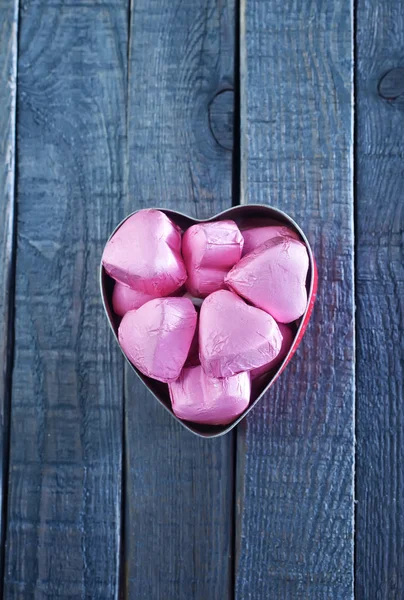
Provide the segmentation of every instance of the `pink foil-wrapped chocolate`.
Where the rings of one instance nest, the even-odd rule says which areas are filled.
[[[113,310],[117,315],[122,316],[130,310],[137,309],[147,302],[155,298],[154,296],[135,290],[123,284],[116,282],[113,289],[112,300]]]
[[[291,237],[297,240],[300,239],[297,233],[287,226],[279,224],[265,226],[248,228],[243,230],[242,233],[244,240],[244,244],[242,256],[246,255],[266,241],[278,237]]]
[[[169,382],[175,380],[180,374],[188,355],[196,326],[197,314],[191,301],[186,298],[176,297],[152,299],[137,310],[127,312],[123,318],[119,327],[118,334],[119,342],[126,356],[143,374],[163,382]]]
[[[244,371],[248,371],[266,364],[277,356],[281,348],[282,336],[278,326],[274,319],[264,311],[248,305],[239,297],[231,291],[225,290],[220,290],[207,297],[202,304],[200,315],[199,334],[199,351],[201,363],[206,373],[213,377],[228,377]]]
[[[257,378],[278,366],[285,358],[292,345],[294,337],[293,331],[290,325],[287,325],[279,323],[278,326],[282,335],[282,339],[281,348],[279,353],[273,360],[266,364],[253,370],[250,372],[252,380]]]
[[[300,317],[305,311],[307,304],[306,278],[309,264],[308,254],[304,244],[297,240],[285,237],[279,237],[266,241],[239,261],[228,274],[225,281],[230,288],[256,306],[264,310],[274,317],[279,323],[289,323]]]
[[[230,220],[207,223],[202,223],[191,226],[183,235],[182,246],[182,252],[188,275],[186,286],[190,294],[197,297],[205,297],[213,292],[224,288],[224,278],[229,270],[241,257],[244,240],[235,222]]]
[[[201,366],[184,368],[177,380],[169,384],[169,388],[173,411],[178,418],[194,422],[213,425],[218,425],[230,423],[244,411],[248,406],[250,399],[251,386],[249,373],[243,372],[231,377],[219,379],[208,376]]]
[[[157,210],[152,209],[139,211],[127,219],[108,242],[104,250],[102,261],[104,267],[108,274],[116,280],[140,292],[156,297],[166,296],[179,289],[186,279],[186,270],[181,254],[181,231],[165,214]]]

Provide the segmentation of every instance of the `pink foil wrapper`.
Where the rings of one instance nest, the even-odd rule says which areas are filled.
[[[309,263],[307,251],[303,243],[294,239],[285,237],[278,237],[267,241],[240,260],[227,275],[225,282],[234,291],[271,315],[280,323],[289,323],[300,317],[305,311],[307,304],[306,280]]]
[[[230,423],[244,411],[249,405],[251,388],[250,375],[245,372],[226,378],[219,379],[210,377],[206,374],[201,366],[184,368],[180,376],[176,381],[169,384],[169,388],[173,411],[178,418],[199,423],[218,425]]]
[[[282,339],[281,348],[279,353],[273,360],[266,364],[262,366],[252,370],[250,373],[252,379],[256,379],[266,373],[272,369],[276,368],[283,360],[286,356],[292,345],[295,335],[290,325],[287,325],[279,323],[278,326],[282,335]]]
[[[279,224],[259,227],[254,227],[243,230],[242,233],[244,240],[244,244],[242,256],[244,256],[252,251],[266,241],[278,237],[290,237],[298,240],[300,239],[297,233],[285,225]]]
[[[125,354],[135,367],[145,375],[163,382],[169,382],[174,380],[179,376],[188,356],[197,323],[197,314],[191,301],[186,298],[176,297],[152,299],[137,310],[127,312],[123,318],[119,327],[118,334],[119,342]]]
[[[281,348],[282,336],[278,326],[274,319],[264,311],[248,305],[239,297],[231,291],[221,290],[212,294],[205,299],[201,307],[199,333],[199,349],[201,364],[208,375],[214,377],[228,377],[244,371],[248,371],[266,364],[277,356]]]
[[[187,229],[182,239],[182,252],[188,275],[186,286],[190,294],[197,297],[205,297],[213,292],[224,288],[224,278],[230,268],[238,262],[241,257],[244,241],[240,231],[234,221],[219,221],[217,222],[196,224]]]
[[[137,212],[127,219],[108,242],[104,250],[102,262],[107,273],[116,280],[142,293],[157,297],[169,295],[179,288],[186,280],[186,270],[181,254],[181,231],[165,214],[158,210],[150,209]]]
[[[112,300],[113,309],[116,314],[120,316],[124,316],[124,314],[130,310],[137,309],[147,302],[155,298],[154,296],[135,290],[123,284],[116,282],[113,289]]]

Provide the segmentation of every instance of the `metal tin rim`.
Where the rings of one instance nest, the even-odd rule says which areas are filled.
[[[312,309],[312,299],[316,290],[316,266],[312,250],[305,234],[293,218],[280,209],[268,205],[256,204],[243,204],[226,209],[207,219],[200,219],[194,218],[180,211],[158,207],[153,207],[154,210],[159,210],[175,220],[175,216],[183,217],[194,224],[214,221],[223,216],[249,210],[261,210],[270,212],[272,218],[277,215],[283,220],[285,220],[295,228],[304,242],[309,256],[310,280],[308,292],[308,301],[306,309],[300,320],[292,346],[277,370],[275,374],[262,391],[250,404],[244,412],[234,421],[218,432],[204,433],[195,430],[186,422],[177,417],[148,385],[143,376],[132,364],[126,356],[121,347],[110,316],[111,309],[107,303],[104,278],[108,276],[103,267],[101,259],[99,270],[99,283],[103,307],[115,339],[127,363],[154,397],[167,412],[187,430],[201,438],[216,438],[226,434],[239,424],[255,406],[276,380],[282,372],[296,348],[296,343],[307,325],[306,320]],[[108,241],[113,237],[126,220],[143,209],[139,209],[126,216],[115,228],[109,237]]]

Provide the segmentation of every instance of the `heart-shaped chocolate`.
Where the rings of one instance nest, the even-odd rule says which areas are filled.
[[[305,245],[301,242],[290,237],[276,237],[266,241],[240,260],[230,271],[224,280],[228,287],[253,304],[270,314],[278,323],[289,323],[301,317],[307,307],[307,296],[306,281],[309,264],[309,260]]]
[[[187,359],[195,333],[197,321],[197,314],[192,302],[187,298],[181,297],[156,298],[146,303],[137,310],[131,310],[125,314],[119,326],[118,335],[120,346],[133,365],[150,377],[162,382],[171,382],[178,378]]]
[[[266,375],[269,370],[273,369],[279,365],[287,355],[289,350],[292,346],[295,333],[290,325],[278,323],[279,330],[282,336],[281,348],[279,354],[273,359],[268,363],[261,366],[253,369],[250,371],[251,379],[254,380],[262,376]]]
[[[216,425],[226,425],[239,416],[248,406],[250,400],[251,386],[251,380],[249,372],[244,372],[225,378],[214,378],[207,375],[201,365],[183,369],[179,378],[168,385],[174,413],[177,417],[197,423]]]
[[[119,282],[153,298],[167,296],[176,291],[185,282],[187,275],[184,263],[181,254],[181,232],[163,212],[155,209],[148,209],[133,214],[126,219],[106,245],[102,259],[103,266],[109,275]]]
[[[195,219],[175,211],[163,209],[157,209],[164,213],[176,225],[184,231],[196,223],[234,220],[242,232],[258,226],[271,226],[275,221],[287,227],[304,245],[308,255],[309,266],[306,281],[307,304],[304,313],[293,325],[294,336],[293,343],[279,365],[271,371],[255,379],[250,401],[247,408],[236,418],[231,423],[224,425],[209,425],[186,421],[177,418],[172,409],[169,392],[168,385],[147,377],[138,371],[127,359],[130,366],[161,404],[188,430],[202,437],[217,437],[229,431],[243,419],[280,375],[296,350],[307,327],[312,311],[315,299],[317,287],[317,271],[312,251],[304,234],[294,221],[285,213],[272,207],[259,205],[240,205],[229,209],[205,221]],[[101,264],[100,277],[100,282],[103,304],[111,327],[118,343],[118,329],[121,319],[114,313],[112,301],[114,282]],[[175,266],[173,287],[178,286],[182,283],[183,274],[178,256],[174,251],[173,256]],[[110,236],[110,240],[130,218],[140,213],[136,212],[125,219]],[[134,251],[132,247],[133,258],[137,261],[142,258],[136,252],[141,253],[141,248]],[[155,290],[141,290],[146,294]]]
[[[200,315],[199,337],[200,357],[201,363],[207,375],[217,378],[224,378],[265,365],[276,358],[280,351],[282,343],[282,335],[276,322],[271,316],[262,310],[248,304],[238,296],[229,290],[221,290],[210,294],[202,304]]]

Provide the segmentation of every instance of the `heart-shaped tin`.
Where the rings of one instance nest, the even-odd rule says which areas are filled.
[[[309,268],[306,281],[308,300],[305,312],[296,323],[296,331],[292,345],[284,359],[276,369],[253,381],[251,400],[247,409],[232,422],[226,425],[204,425],[181,420],[173,413],[167,384],[149,378],[138,371],[124,355],[131,368],[160,403],[169,413],[187,429],[198,436],[206,438],[217,437],[226,433],[235,427],[250,411],[277,379],[291,359],[302,339],[308,324],[314,305],[317,288],[317,268],[309,242],[303,232],[290,216],[278,209],[269,206],[249,204],[232,207],[208,219],[195,219],[177,211],[157,208],[164,213],[175,223],[184,230],[197,223],[233,219],[241,229],[278,221],[293,229],[307,248],[309,260]],[[120,318],[112,310],[112,295],[114,280],[110,278],[101,264],[100,269],[100,286],[103,305],[111,328],[118,344],[118,329]],[[110,240],[114,234],[131,215],[127,216],[116,228],[109,238]]]

